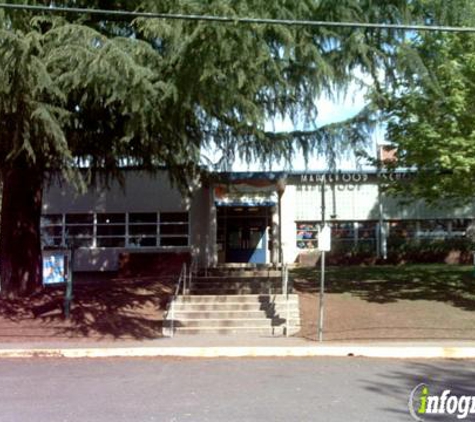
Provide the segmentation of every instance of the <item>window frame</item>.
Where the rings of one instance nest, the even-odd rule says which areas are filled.
[[[105,212],[83,213],[79,212],[65,213],[55,213],[43,214],[41,218],[41,234],[43,248],[54,247],[69,247],[76,243],[76,238],[80,242],[86,238],[90,244],[76,246],[76,248],[89,249],[100,249],[104,248],[129,249],[181,248],[190,246],[190,211],[164,212],[135,212]],[[45,231],[49,228],[60,228],[61,236],[53,236],[54,242],[45,243]],[[106,227],[123,227],[123,233],[117,234],[101,234],[101,229]],[[183,233],[163,233],[162,227],[175,227],[187,226]],[[101,240],[106,241],[110,239],[123,239],[122,245],[101,245]],[[80,231],[81,227],[88,228],[85,234],[68,235],[68,227]],[[137,242],[132,242],[132,238],[151,239],[153,244],[143,245]],[[105,222],[102,218],[107,215],[119,217],[117,221]],[[130,233],[135,231],[132,227],[140,227],[144,228],[143,233]],[[172,218],[163,220],[163,216],[174,215],[179,216],[176,220]],[[140,221],[140,214],[149,217],[149,221]],[[47,221],[53,215],[57,222],[53,223]],[[166,244],[168,240],[170,243],[177,242],[182,244]],[[81,216],[78,221],[74,221],[76,216]]]
[[[318,249],[318,235],[320,232],[320,222],[315,220],[299,220],[295,222],[296,246],[299,250],[305,251],[309,251]],[[307,238],[303,237],[302,239],[298,234],[300,232],[304,232],[309,233],[314,237]],[[313,226],[313,228],[298,227],[299,225],[303,226],[304,225]],[[302,247],[301,245],[306,245],[306,247]]]
[[[188,247],[190,244],[190,220],[188,211],[179,211],[177,212],[165,212],[159,213],[158,217],[159,235],[159,246],[169,248],[178,247]],[[162,227],[166,226],[186,226],[186,233],[170,234],[169,233],[165,234],[162,231]],[[163,222],[163,215],[170,215],[173,214],[177,215],[180,214],[186,217],[186,220],[170,221]],[[185,244],[181,245],[166,245],[163,243],[170,239],[172,241],[175,239],[185,240]]]
[[[127,243],[127,233],[126,226],[127,222],[126,213],[109,212],[99,213],[95,213],[95,248],[122,248],[126,247]],[[123,234],[99,234],[101,228],[105,228],[107,227],[113,228],[116,227],[123,227]],[[118,215],[123,216],[122,221],[118,221],[106,222],[100,221],[100,217],[107,215]],[[116,245],[110,246],[101,244],[101,241],[119,240],[120,238],[122,241],[122,245]]]

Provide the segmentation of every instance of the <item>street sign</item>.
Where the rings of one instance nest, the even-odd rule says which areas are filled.
[[[324,226],[321,230],[318,235],[318,250],[322,252],[329,252],[331,249],[331,230],[329,226]]]

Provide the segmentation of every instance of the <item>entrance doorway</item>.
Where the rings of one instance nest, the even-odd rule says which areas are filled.
[[[271,207],[267,206],[253,207],[238,206],[240,207],[221,206],[217,208],[218,224],[218,246],[220,258],[220,262],[233,263],[264,263],[268,262],[269,248],[269,243],[268,234],[271,220]]]

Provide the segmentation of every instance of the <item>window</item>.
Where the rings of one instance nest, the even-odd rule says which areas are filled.
[[[403,239],[407,239],[414,238],[416,233],[416,221],[406,221],[400,220],[402,221],[389,221],[389,237],[392,238]]]
[[[115,247],[119,248],[128,247],[189,246],[189,221],[188,212],[153,213],[104,213],[50,214],[42,216],[41,227],[43,246],[57,247],[66,245],[73,248],[84,247]]]
[[[443,239],[447,237],[449,232],[449,220],[432,219],[430,220],[424,220],[420,221],[419,226],[418,237],[428,239]]]
[[[375,221],[360,221],[356,223],[356,237],[355,241],[354,246],[360,253],[367,253],[371,254],[376,252],[377,244],[378,230],[379,224]]]
[[[126,223],[125,214],[121,213],[101,213],[97,215],[96,247],[124,247],[126,243]]]
[[[375,241],[375,240],[377,236],[377,223],[374,221],[366,221],[362,222],[358,222],[357,225],[358,237],[358,241]]]
[[[160,213],[160,246],[187,246],[188,244],[189,231],[188,214],[187,212],[180,212],[176,213]]]
[[[331,229],[331,238],[333,243],[349,247],[357,246],[359,243],[371,246],[375,245],[377,234],[377,222],[373,221],[365,221],[361,222],[351,221],[332,221],[330,225]],[[296,229],[297,247],[300,249],[313,249],[318,247],[318,235],[320,228],[320,222],[316,221],[304,221],[296,223]]]
[[[65,231],[66,245],[74,247],[93,247],[94,229],[94,214],[66,214],[65,219]]]
[[[312,249],[317,248],[318,244],[318,240],[319,224],[316,222],[296,222],[297,246],[300,249]]]
[[[335,222],[331,224],[332,232],[332,238],[336,240],[349,241],[354,242],[356,238],[355,227],[355,222]]]
[[[157,246],[157,213],[129,213],[129,232],[128,245],[136,247],[150,247]]]
[[[469,228],[471,221],[467,219],[453,219],[451,222],[451,236],[454,237],[463,237],[467,235],[467,229]]]
[[[41,236],[43,241],[43,245],[49,247],[58,247],[64,245],[64,240],[63,236],[64,232],[63,227],[63,214],[49,214],[41,217]]]

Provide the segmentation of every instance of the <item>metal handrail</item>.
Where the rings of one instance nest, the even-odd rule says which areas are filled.
[[[187,266],[185,262],[182,267],[178,281],[172,299],[167,306],[167,310],[165,314],[165,321],[168,320],[169,315],[170,317],[171,328],[170,326],[171,333],[170,337],[174,337],[175,303],[176,299],[179,294],[180,289],[183,282],[183,288],[185,289],[187,274]]]
[[[289,307],[289,294],[288,277],[289,279],[288,267],[286,264],[284,267],[284,285],[285,287],[283,293],[285,294],[286,300],[286,337],[289,337],[289,324],[290,326],[289,319],[290,314]]]
[[[192,289],[192,283],[194,275],[197,273],[198,269],[198,263],[195,257],[196,256],[193,256],[191,262],[188,275],[188,288],[190,292]]]
[[[180,274],[180,278],[177,286],[176,297],[179,293],[181,281],[183,282],[182,295],[185,295],[187,292],[187,265],[185,262],[182,267],[182,270]]]

